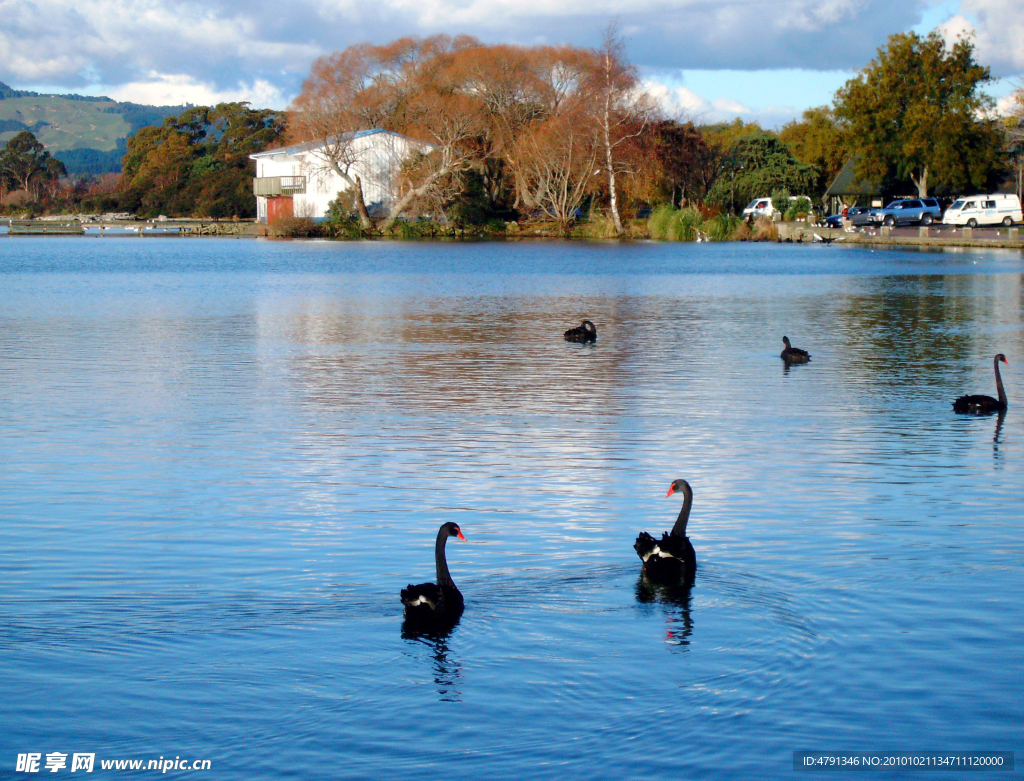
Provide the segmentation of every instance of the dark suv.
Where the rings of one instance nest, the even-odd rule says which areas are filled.
[[[893,201],[882,209],[878,210],[875,219],[879,222],[889,226],[902,224],[917,223],[928,225],[935,221],[941,220],[942,210],[937,199],[933,198],[924,198],[920,199],[905,199]]]

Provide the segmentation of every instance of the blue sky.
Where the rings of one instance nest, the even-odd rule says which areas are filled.
[[[103,95],[145,103],[170,104],[249,100],[254,106],[284,108],[295,95],[314,58],[362,41],[384,43],[403,35],[471,34],[488,43],[596,45],[608,22],[618,22],[631,60],[638,65],[650,90],[681,116],[706,121],[740,118],[776,128],[807,108],[830,103],[836,89],[868,63],[892,32],[940,30],[950,40],[967,31],[975,36],[977,57],[1001,80],[989,91],[997,98],[1006,96],[1024,75],[1024,16],[1020,0],[629,0],[377,0],[372,4],[341,0],[160,0],[0,0],[5,22],[0,28],[0,80],[18,88]]]
[[[674,71],[649,71],[646,76],[673,89],[685,88],[705,100],[708,105],[693,108],[688,111],[683,106],[681,114],[713,120],[740,118],[744,121],[757,121],[766,127],[778,127],[796,117],[805,109],[830,104],[836,91],[847,81],[855,76],[860,68],[840,69],[807,68],[792,68],[743,70],[727,68],[713,70],[697,69]],[[907,29],[923,35],[942,26],[961,14],[960,3],[955,0],[922,8],[919,21]],[[986,91],[995,99],[1004,98],[1023,85],[1020,75],[998,78]],[[975,26],[979,23],[978,17],[968,12],[961,15]],[[729,109],[723,104],[740,104]]]

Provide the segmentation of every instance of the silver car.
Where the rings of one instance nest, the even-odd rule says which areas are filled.
[[[874,216],[878,210],[870,207],[862,206],[855,206],[847,209],[844,214],[835,214],[830,216],[825,219],[825,223],[828,227],[837,228],[842,228],[845,220],[856,226],[876,223]]]
[[[902,224],[919,223],[923,225],[929,225],[934,221],[941,220],[942,210],[936,198],[924,198],[922,199],[900,199],[892,202],[876,213],[876,220],[886,225],[891,226]]]

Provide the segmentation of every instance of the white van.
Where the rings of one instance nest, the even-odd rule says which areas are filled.
[[[783,211],[785,209],[774,206],[770,197],[755,198],[741,213],[742,218],[747,219],[757,218],[762,216],[771,217],[774,213]],[[810,204],[811,200],[805,196],[790,196],[790,202],[793,203],[802,198],[806,198]]]
[[[771,217],[774,211],[771,198],[766,197],[754,199],[742,212],[742,216],[744,219],[760,217],[764,216]]]
[[[946,211],[941,222],[951,225],[965,225],[972,228],[981,225],[996,225],[1001,224],[1008,227],[1015,223],[1024,221],[1020,200],[1017,195],[991,194],[987,195],[977,195],[957,199]]]

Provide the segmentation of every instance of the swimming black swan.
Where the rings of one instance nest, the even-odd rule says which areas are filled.
[[[1001,362],[1008,364],[1006,357],[1001,353],[994,356],[994,369],[998,398],[993,398],[986,395],[965,395],[958,398],[953,404],[954,413],[981,414],[989,414],[1000,411],[1006,411],[1008,404],[1006,395],[1000,373],[999,364]]]
[[[407,620],[413,623],[431,625],[457,620],[464,608],[463,596],[454,583],[448,569],[445,553],[445,546],[448,537],[453,536],[465,540],[460,528],[456,523],[448,522],[440,526],[435,545],[435,558],[437,583],[409,584],[400,594],[404,606],[404,614]]]
[[[683,505],[671,532],[664,533],[660,541],[656,540],[646,532],[641,532],[633,546],[643,563],[643,571],[652,580],[660,582],[677,582],[682,579],[693,580],[696,566],[695,550],[685,533],[692,503],[693,493],[690,485],[686,480],[678,479],[671,484],[666,497],[678,492],[683,493],[684,498]]]
[[[568,329],[564,333],[564,337],[566,341],[582,343],[596,342],[597,333],[595,325],[590,320],[584,320],[580,326]]]
[[[783,340],[785,347],[780,356],[786,363],[805,363],[809,362],[811,356],[804,350],[792,347],[788,336],[783,336]]]

